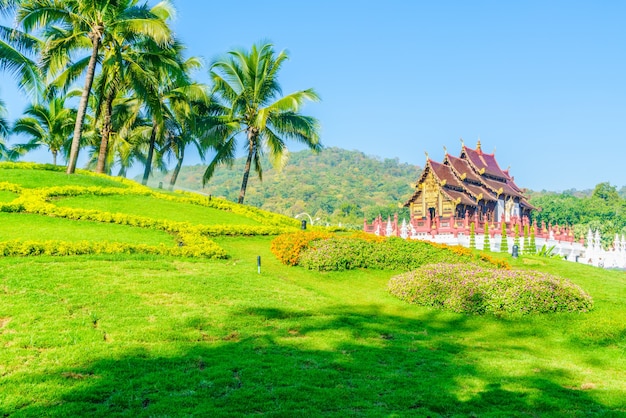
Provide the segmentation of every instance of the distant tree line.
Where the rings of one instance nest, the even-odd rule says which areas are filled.
[[[604,245],[608,246],[613,242],[615,234],[626,235],[626,199],[623,194],[624,188],[618,191],[616,186],[612,186],[609,182],[604,182],[597,185],[590,194],[586,193],[577,193],[571,190],[560,193],[548,192],[530,192],[530,203],[542,209],[533,215],[538,222],[572,226],[577,238],[586,237],[587,233],[590,228],[594,231],[599,230],[602,236]]]

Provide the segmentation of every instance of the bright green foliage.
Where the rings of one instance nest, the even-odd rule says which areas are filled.
[[[252,168],[262,179],[261,156],[265,149],[275,167],[283,167],[288,156],[285,140],[294,140],[318,152],[322,148],[319,136],[319,123],[315,118],[301,114],[300,110],[305,101],[319,101],[317,93],[312,89],[302,90],[283,96],[278,79],[278,75],[283,64],[288,58],[288,53],[284,51],[276,54],[271,43],[260,43],[247,50],[242,49],[231,51],[227,56],[212,63],[210,73],[213,85],[214,97],[218,106],[216,110],[217,115],[211,128],[216,154],[203,175],[203,186],[210,180],[217,166],[224,164],[232,166],[236,153],[237,139],[240,134],[245,133],[244,145],[247,156],[238,203],[243,203],[247,186],[249,173]]]
[[[489,224],[488,222],[485,222],[484,226],[483,247],[483,251],[488,252],[492,251],[491,250],[491,245],[490,241]]]
[[[501,233],[500,252],[503,253],[507,253],[508,251],[507,227],[505,222],[502,222]]]
[[[535,236],[535,227],[531,225],[530,232],[530,237],[528,250],[529,254],[534,254],[537,252]]]
[[[524,242],[523,253],[526,254],[530,254],[530,246],[529,229],[530,229],[528,225],[525,225],[523,230],[524,238]]]
[[[23,417],[126,416],[251,416],[286,417],[348,416],[553,417],[621,416],[626,408],[626,358],[622,354],[626,316],[624,274],[550,258],[529,256],[515,260],[500,254],[488,255],[512,263],[518,271],[537,270],[570,279],[593,296],[594,308],[591,312],[497,317],[490,315],[468,315],[405,303],[385,291],[391,275],[401,272],[367,269],[325,272],[285,266],[270,253],[271,236],[220,236],[212,239],[231,256],[227,259],[197,259],[159,255],[121,253],[59,257],[0,257],[0,416]],[[169,194],[168,200],[155,198],[150,204],[172,203],[187,196]],[[150,215],[156,221],[174,221],[165,206],[163,219]],[[29,219],[24,228],[38,229],[40,224]],[[40,215],[4,214],[8,216],[44,218]],[[260,275],[255,264],[259,255],[263,259]],[[194,214],[192,226],[204,225]],[[21,170],[26,183],[31,173]]]
[[[431,264],[411,272],[394,277],[389,281],[389,291],[397,297],[407,302],[424,306],[446,309],[459,313],[507,315],[564,312],[587,312],[593,308],[593,299],[578,286],[565,279],[535,271],[504,270],[486,269],[472,264]]]
[[[175,241],[170,245],[152,245],[120,243],[113,243],[100,239],[78,243],[73,240],[69,243],[46,239],[32,241],[32,237],[25,236],[16,230],[19,240],[6,242],[0,248],[5,256],[18,255],[63,255],[135,253],[210,258],[225,258],[227,253],[207,237],[245,235],[276,235],[294,230],[297,221],[280,215],[266,214],[255,208],[249,208],[219,199],[211,199],[188,193],[171,194],[155,192],[128,180],[119,180],[125,187],[108,187],[71,185],[50,187],[28,188],[9,182],[0,182],[0,191],[15,193],[17,197],[7,202],[0,202],[0,212],[14,213],[18,212],[60,218],[159,230],[175,236]],[[154,217],[125,213],[123,206],[118,206],[115,211],[107,211],[60,206],[54,203],[60,198],[79,196],[95,199],[110,196],[124,196],[142,200],[145,205],[153,205],[160,200],[168,201],[160,209],[182,210],[186,204],[210,209],[209,214],[218,211],[229,211],[237,213],[232,219],[245,218],[247,224],[218,224],[206,225],[199,222],[195,225],[187,221],[165,219],[156,212],[150,212]],[[55,166],[25,165],[26,170],[21,170],[21,177],[27,185],[31,185],[34,177],[43,175],[37,169],[48,168],[57,171]],[[99,174],[89,174],[88,178],[102,179],[109,177]],[[18,174],[19,164],[10,167]],[[74,180],[80,177],[63,175]],[[112,233],[107,235],[114,237],[119,234]],[[170,202],[179,204],[178,208]],[[38,224],[43,227],[43,221]]]
[[[476,249],[476,245],[475,228],[475,224],[473,221],[470,225],[470,235],[469,240],[470,238],[469,244],[469,248],[472,249]]]
[[[369,241],[362,238],[343,238],[339,237],[311,242],[308,247],[301,252],[298,264],[308,269],[322,271],[339,271],[362,268],[385,270],[411,270],[428,263],[439,262],[479,262],[489,264],[493,261],[466,248],[434,244],[424,241],[412,241],[394,237],[378,242]]]
[[[520,248],[521,250],[520,243],[520,231],[521,225],[517,224],[519,225],[515,226],[514,241],[513,245],[516,245],[519,251]]]
[[[22,117],[15,122],[13,129],[14,134],[21,134],[29,140],[25,143],[16,145],[20,151],[27,152],[35,150],[41,147],[45,147],[52,153],[53,159],[53,166],[57,164],[57,154],[68,155],[70,146],[72,129],[74,125],[76,117],[76,112],[73,108],[66,107],[66,97],[56,97],[51,99],[45,104],[32,104],[26,108]]]

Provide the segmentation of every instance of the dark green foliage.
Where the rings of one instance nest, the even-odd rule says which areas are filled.
[[[573,226],[573,231],[576,239],[584,238],[590,228],[594,230],[599,229],[601,234],[604,247],[609,247],[615,234],[626,234],[626,199],[620,195],[624,188],[618,192],[616,187],[607,182],[597,185],[593,191],[586,192],[566,191],[560,194],[551,192],[531,193],[531,203],[542,210],[533,214],[538,224],[566,225]]]
[[[379,215],[386,217],[399,213],[400,217],[408,219],[407,208],[398,208],[398,203],[404,203],[412,193],[411,183],[416,181],[421,172],[420,167],[400,162],[396,159],[381,159],[369,156],[357,151],[349,151],[337,148],[326,148],[318,154],[308,150],[291,153],[286,166],[280,172],[271,167],[269,161],[261,160],[264,167],[263,182],[251,177],[246,191],[246,204],[290,216],[305,212],[315,218],[320,217],[319,224],[339,222],[357,227],[362,226],[364,216],[370,220]],[[183,167],[176,186],[188,190],[200,190],[204,193],[236,201],[240,190],[244,159],[237,159],[232,169],[217,170],[209,183],[202,190],[202,177],[205,167],[200,165]],[[156,175],[151,184],[157,185],[160,180],[166,182],[168,177]]]

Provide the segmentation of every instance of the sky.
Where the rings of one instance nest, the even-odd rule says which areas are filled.
[[[261,41],[271,41],[277,51],[288,49],[290,57],[279,75],[284,94],[313,87],[322,98],[321,102],[307,104],[301,111],[320,119],[322,144],[327,147],[337,147],[423,166],[427,155],[435,161],[443,160],[445,146],[450,154],[459,155],[462,141],[474,148],[479,138],[484,152],[495,152],[502,169],[509,168],[519,186],[534,190],[589,189],[604,181],[619,188],[626,185],[626,26],[626,1],[583,1],[434,1],[390,0],[384,1],[320,0],[304,2],[290,0],[228,1],[173,0],[178,14],[172,26],[187,48],[188,56],[201,56],[207,64],[234,48],[246,48]],[[25,105],[19,103],[23,98],[3,80],[0,95],[15,118]],[[195,75],[200,81],[209,82],[206,69]],[[193,157],[186,163],[194,164],[200,161]],[[292,144],[291,151],[303,149]]]

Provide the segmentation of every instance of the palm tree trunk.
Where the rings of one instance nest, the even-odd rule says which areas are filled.
[[[249,176],[251,165],[252,160],[255,150],[256,141],[254,137],[254,134],[251,129],[248,130],[249,150],[243,176],[242,184],[238,201],[239,204],[243,204]]]
[[[75,171],[80,145],[80,141],[82,134],[82,129],[86,113],[90,93],[94,78],[97,61],[97,57],[100,45],[100,37],[97,35],[92,35],[92,41],[93,47],[87,70],[84,87],[78,109],[76,119],[68,164],[66,172],[68,174],[73,174]]]
[[[53,165],[57,166],[57,151],[52,151],[53,161]]]
[[[177,163],[172,173],[172,175],[170,179],[170,183],[169,190],[172,191],[176,182],[181,169],[184,157],[184,145],[180,150],[179,156],[177,159]]]
[[[114,91],[110,91],[106,98],[105,105],[104,121],[103,125],[101,142],[98,157],[96,168],[96,173],[104,173],[105,169],[105,164],[107,156],[109,138],[112,126],[111,120],[112,110],[112,103],[114,99],[115,95]]]
[[[152,130],[150,138],[149,148],[144,172],[142,181],[142,185],[146,185],[151,172],[153,155],[155,146],[157,129],[157,125],[156,120],[153,119],[153,123]]]

